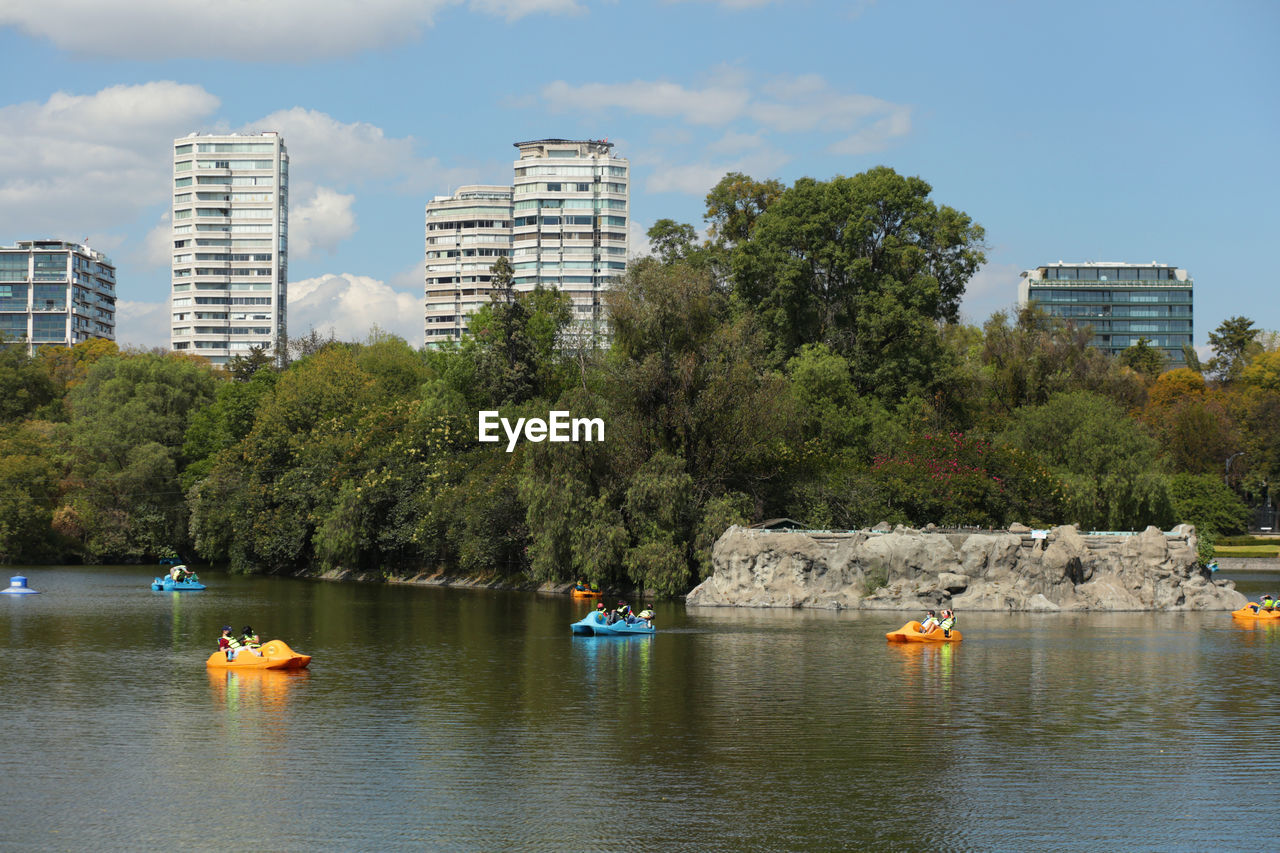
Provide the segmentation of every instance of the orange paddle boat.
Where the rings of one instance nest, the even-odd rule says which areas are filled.
[[[1238,618],[1262,620],[1280,620],[1280,610],[1273,610],[1269,611],[1262,608],[1259,604],[1251,602],[1241,609],[1233,611],[1231,615]]]
[[[259,655],[248,649],[241,649],[233,659],[228,660],[225,652],[220,650],[211,654],[206,663],[207,668],[235,669],[282,670],[303,669],[309,665],[312,656],[297,654],[282,640],[271,640],[261,646]]]
[[[960,642],[962,638],[961,632],[953,628],[948,635],[942,629],[937,628],[927,633],[922,632],[922,625],[917,621],[910,621],[901,628],[886,634],[887,640],[898,642],[926,642],[951,643]]]

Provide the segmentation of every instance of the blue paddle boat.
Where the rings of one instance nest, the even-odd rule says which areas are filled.
[[[168,592],[179,591],[192,591],[205,590],[206,586],[198,581],[194,575],[190,579],[177,581],[167,576],[162,578],[155,578],[151,585],[151,590]]]
[[[643,619],[637,619],[633,622],[619,621],[609,624],[603,612],[599,611],[594,611],[579,621],[570,625],[573,635],[600,636],[651,635],[655,634],[655,629]]]

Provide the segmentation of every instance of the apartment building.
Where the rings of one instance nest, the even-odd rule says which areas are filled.
[[[491,290],[491,266],[498,256],[510,256],[512,235],[511,206],[512,188],[508,186],[476,186],[462,186],[452,196],[438,196],[426,205],[425,314],[425,340],[428,345],[460,337],[467,329],[467,317],[488,300]]]
[[[512,187],[467,186],[452,195],[433,198],[426,209],[426,344],[459,338],[468,330],[467,316],[488,298],[492,262],[503,253],[511,258],[514,290],[527,292],[539,285],[564,291],[570,298],[578,329],[591,334],[603,334],[605,321],[603,294],[627,269],[629,206],[629,160],[613,155],[613,144],[605,140],[542,139],[513,143],[518,151]]]
[[[14,246],[0,248],[0,337],[8,341],[25,340],[32,355],[39,346],[70,346],[93,338],[115,340],[116,270],[109,258],[85,245],[55,240],[18,241]]]
[[[262,348],[280,362],[284,357],[287,340],[288,155],[283,139],[272,131],[257,134],[191,135],[174,141],[171,314],[171,348],[203,356],[215,364],[225,364],[233,357],[246,355],[253,346]]]

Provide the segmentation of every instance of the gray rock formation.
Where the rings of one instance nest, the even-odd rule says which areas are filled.
[[[928,529],[921,531],[881,524],[872,530],[843,533],[757,530],[733,526],[720,537],[713,549],[713,574],[686,596],[689,606],[799,607],[916,610],[945,607],[967,610],[1037,611],[1235,610],[1247,601],[1229,581],[1214,581],[1208,571],[1197,566],[1195,528],[1184,524],[1167,534],[1152,526],[1139,534],[1083,535],[1072,525],[1037,533],[1019,524],[1006,531],[964,533]]]

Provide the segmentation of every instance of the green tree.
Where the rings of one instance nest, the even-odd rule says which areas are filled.
[[[263,369],[272,369],[275,365],[275,359],[268,353],[266,345],[252,345],[246,355],[234,355],[228,361],[226,369],[234,380],[240,382],[247,382],[259,371]]]
[[[566,293],[537,286],[528,293],[517,293],[513,288],[511,263],[501,256],[493,266],[491,301],[472,315],[469,325],[470,335],[462,347],[475,366],[475,379],[479,386],[474,393],[482,404],[489,406],[517,405],[539,396],[555,396],[564,377],[564,354],[558,347],[563,333],[572,321],[571,303]]]
[[[90,368],[83,382],[73,387],[68,395],[71,420],[62,431],[66,448],[69,487],[58,522],[62,530],[77,537],[86,560],[142,559],[185,546],[187,513],[177,475],[188,460],[183,453],[184,435],[192,414],[211,402],[217,381],[211,367],[203,360],[176,354],[141,353],[102,358]]]
[[[1163,351],[1151,346],[1151,341],[1145,337],[1140,337],[1137,342],[1123,351],[1118,357],[1119,362],[1148,378],[1155,378],[1165,369],[1166,359]]]
[[[224,381],[218,384],[212,404],[195,411],[184,434],[183,453],[189,463],[179,476],[184,492],[209,473],[220,452],[231,448],[247,436],[253,427],[259,406],[274,387],[280,374],[273,370],[257,370],[247,381]]]
[[[1058,478],[1030,454],[959,433],[916,435],[890,453],[877,456],[871,471],[882,488],[884,506],[882,519],[921,525],[932,523],[948,526],[972,526],[1003,527],[1015,521],[1033,524],[1051,524],[1060,514],[1062,487]]]
[[[0,430],[0,563],[35,562],[52,558],[56,552],[52,526],[53,513],[59,496],[58,472],[46,423],[45,428],[35,425],[21,425]]]
[[[1195,524],[1199,536],[1212,540],[1222,536],[1246,532],[1249,516],[1249,510],[1239,496],[1216,475],[1180,473],[1170,478],[1170,495],[1176,522]]]
[[[766,209],[784,193],[785,186],[776,179],[757,181],[742,173],[734,172],[725,175],[705,197],[706,207],[704,218],[708,221],[711,238],[719,245],[731,248],[748,240],[751,236],[757,221]]]
[[[1140,530],[1151,524],[1164,527],[1172,523],[1172,508],[1169,501],[1167,481],[1160,468],[1158,443],[1116,403],[1090,391],[1073,391],[1053,395],[1044,405],[1024,407],[1013,413],[1007,428],[995,440],[1023,451],[1045,464],[1063,483],[1063,519],[1091,529]]]
[[[824,343],[849,360],[860,390],[894,401],[912,390],[930,389],[938,380],[942,351],[936,323],[955,320],[964,285],[985,259],[982,250],[983,230],[965,214],[929,201],[930,185],[918,178],[906,178],[883,166],[850,178],[839,177],[824,183],[806,177],[784,192],[759,216],[750,238],[733,255],[734,295],[758,316],[777,358],[785,361],[807,343]]]
[[[664,218],[657,220],[647,233],[653,255],[664,263],[672,263],[686,259],[697,250],[696,231],[692,225]]]
[[[0,423],[22,419],[51,404],[55,400],[56,389],[48,371],[35,359],[28,355],[26,342],[7,343],[0,339]]]
[[[984,326],[981,354],[982,378],[986,399],[1004,413],[1011,413],[1022,407],[1043,405],[1054,394],[1087,388],[1098,389],[1105,387],[1113,366],[1101,351],[1092,346],[1092,330],[1052,316],[1036,305],[1020,307],[1012,320],[1006,312],[995,312]]]
[[[1253,328],[1253,321],[1242,316],[1236,316],[1223,321],[1215,331],[1209,333],[1209,342],[1215,356],[1209,361],[1209,370],[1220,381],[1226,383],[1237,379],[1246,366],[1249,356],[1255,354],[1259,348],[1255,341],[1261,330]]]

